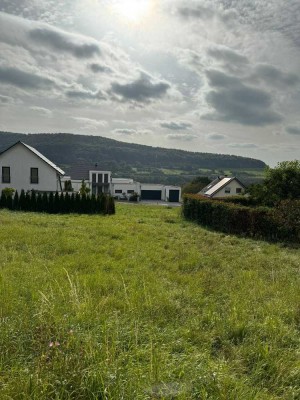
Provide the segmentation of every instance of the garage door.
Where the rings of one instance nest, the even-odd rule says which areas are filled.
[[[169,193],[169,202],[179,202],[180,198],[179,200],[180,191],[178,190],[170,190]]]
[[[142,190],[141,193],[141,199],[144,200],[161,200],[162,196],[162,191],[160,190]]]

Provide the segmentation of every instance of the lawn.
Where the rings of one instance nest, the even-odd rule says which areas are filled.
[[[0,398],[17,400],[114,399],[168,399],[251,400],[300,399],[300,250],[212,232],[182,219],[179,209],[174,208],[119,204],[115,216],[103,216],[49,215],[0,211]]]

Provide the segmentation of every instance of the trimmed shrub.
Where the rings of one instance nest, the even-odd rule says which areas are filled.
[[[22,189],[20,196],[19,196],[17,191],[14,196],[7,195],[5,191],[2,191],[0,198],[0,208],[7,208],[13,210],[29,211],[38,212],[43,212],[56,214],[60,213],[64,214],[69,213],[98,214],[106,214],[110,215],[115,214],[115,205],[113,197],[102,194],[96,197],[95,195],[90,196],[85,193],[83,195],[77,194],[76,195],[72,194],[71,196],[67,193],[60,193],[56,192],[55,195],[51,192],[50,194],[44,193],[43,194],[34,192],[34,191],[25,193]]]
[[[257,207],[247,207],[223,201],[210,199],[197,195],[185,195],[183,200],[182,213],[185,218],[196,222],[201,225],[215,229],[215,230],[230,234],[237,234],[269,240],[299,241],[300,235],[300,201],[293,201],[293,208],[290,203],[284,202],[277,208]]]

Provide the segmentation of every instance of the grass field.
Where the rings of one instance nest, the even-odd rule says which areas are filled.
[[[169,399],[250,400],[300,399],[300,250],[214,233],[181,219],[179,208],[124,205],[117,205],[117,215],[108,217],[96,216],[61,216],[0,212],[0,399],[26,400],[105,399]]]

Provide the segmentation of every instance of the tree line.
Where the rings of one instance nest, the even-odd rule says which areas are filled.
[[[53,214],[67,214],[71,213],[84,214],[97,214],[110,215],[115,214],[115,204],[112,196],[104,194],[98,196],[78,193],[57,193],[42,193],[33,191],[29,192],[22,190],[20,194],[12,189],[8,188],[2,190],[0,201],[0,208],[5,208],[16,211],[20,211],[43,212]]]

